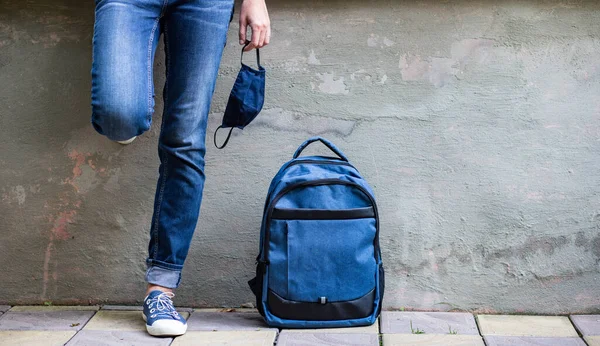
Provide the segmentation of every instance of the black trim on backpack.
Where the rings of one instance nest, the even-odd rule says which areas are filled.
[[[378,308],[377,315],[380,315],[383,303],[383,300],[385,288],[385,271],[382,263],[380,263],[379,266],[379,304]]]
[[[375,217],[375,213],[373,207],[365,207],[363,208],[357,208],[342,210],[312,209],[290,208],[282,209],[278,208],[274,208],[271,218],[274,219],[301,220],[339,220],[350,219],[373,218]]]
[[[264,310],[262,304],[263,280],[264,275],[266,271],[266,263],[261,261],[257,261],[256,270],[256,276],[252,279],[247,282],[249,286],[256,298],[256,307],[261,315],[265,316]]]
[[[376,291],[373,289],[365,295],[359,298],[350,301],[336,302],[328,302],[323,304],[319,302],[301,302],[284,299],[269,289],[267,300],[270,312],[277,317],[286,319],[303,320],[317,320],[322,321],[348,319],[357,319],[367,317],[373,313],[373,302],[375,298]]]

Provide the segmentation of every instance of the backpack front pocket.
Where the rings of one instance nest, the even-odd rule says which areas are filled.
[[[273,239],[281,243],[273,246],[287,249],[285,261],[287,275],[280,277],[274,281],[279,281],[274,287],[277,294],[290,301],[303,302],[340,302],[356,300],[366,295],[375,288],[376,270],[376,263],[373,244],[376,233],[376,221],[371,207],[342,210],[289,209],[274,209],[272,222],[281,232]],[[284,264],[272,257],[270,265]]]

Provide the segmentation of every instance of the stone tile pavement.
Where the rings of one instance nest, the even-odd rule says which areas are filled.
[[[311,330],[282,330],[267,327],[254,309],[178,309],[188,320],[188,334],[177,338],[156,338],[147,336],[139,307],[101,306],[72,307],[18,306],[14,307],[0,306],[0,346],[9,345],[154,345],[158,346],[215,345],[252,345],[313,346],[319,345],[410,346],[432,345],[443,346],[587,346],[600,346],[600,315],[544,316],[473,315],[468,313],[384,311],[376,324],[367,327]]]

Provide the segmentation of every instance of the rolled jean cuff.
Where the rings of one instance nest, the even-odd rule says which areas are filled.
[[[178,287],[180,283],[181,279],[181,270],[168,269],[154,265],[149,263],[148,266],[145,277],[146,281],[150,284],[164,287],[173,289]]]

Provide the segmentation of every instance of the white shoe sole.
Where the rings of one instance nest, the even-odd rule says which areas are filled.
[[[148,333],[153,336],[180,336],[186,333],[187,329],[187,324],[183,324],[180,322],[173,320],[160,320],[155,322],[150,326],[146,324],[146,328]],[[142,312],[143,321],[147,321],[146,317]]]
[[[127,140],[121,141],[117,141],[117,143],[119,143],[123,145],[126,145],[131,143],[138,137],[136,136],[133,137]]]

